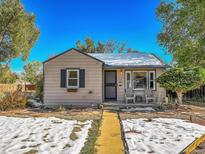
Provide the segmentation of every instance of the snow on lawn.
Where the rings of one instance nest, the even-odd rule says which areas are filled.
[[[123,120],[122,122],[125,134],[125,138],[127,142],[130,154],[135,154],[139,153],[141,154],[145,153],[166,154],[177,154],[181,151],[187,146],[195,140],[195,138],[199,137],[205,133],[205,126],[203,126],[196,124],[190,123],[180,119],[158,118],[154,119],[151,120],[153,121],[150,121],[146,119],[135,119]]]
[[[19,154],[27,152],[33,149],[38,151],[38,153],[49,154],[67,153],[71,154],[75,154],[79,153],[83,146],[87,136],[88,130],[91,126],[91,121],[80,122],[75,120],[68,120],[60,119],[52,117],[48,118],[24,118],[8,117],[0,116],[0,145],[1,153],[13,154],[14,153]],[[79,132],[75,132],[78,138],[76,140],[72,141],[69,137],[74,127],[81,127],[81,130]]]

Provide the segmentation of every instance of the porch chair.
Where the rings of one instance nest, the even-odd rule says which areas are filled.
[[[158,99],[157,98],[155,94],[152,90],[148,89],[146,89],[145,92],[145,98],[146,104],[148,104],[150,100],[154,102]]]
[[[134,104],[135,102],[135,95],[132,90],[133,89],[126,89],[125,92],[125,103],[128,104],[128,101],[131,100],[132,100]]]

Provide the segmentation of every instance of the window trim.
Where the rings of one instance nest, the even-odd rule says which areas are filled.
[[[148,82],[149,78],[148,75],[148,71],[133,71],[132,76],[133,74],[133,83],[134,81],[134,73],[137,72],[141,72],[146,73],[146,78],[147,78],[146,82],[147,86],[146,88],[148,89]],[[134,83],[133,85],[133,90],[145,90],[145,88],[134,88]]]
[[[131,74],[130,75],[130,88],[132,88],[132,71],[125,71],[125,89],[127,89],[127,73]]]
[[[149,71],[149,89],[154,90],[156,90],[156,80],[155,82],[156,78],[156,72],[154,71]],[[150,79],[150,73],[153,73],[153,80]],[[150,86],[150,82],[152,81],[153,82],[153,86],[155,87],[151,88]]]
[[[78,89],[79,87],[79,79],[80,81],[79,69],[67,69],[66,74],[66,85],[67,89]],[[77,79],[77,85],[75,86],[69,86],[68,84],[68,80],[71,79]],[[77,73],[77,78],[69,78],[69,72],[71,71],[76,71]]]

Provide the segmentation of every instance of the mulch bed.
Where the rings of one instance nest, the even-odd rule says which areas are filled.
[[[41,109],[29,108],[25,108],[27,109],[22,109],[7,111],[0,111],[0,116],[4,116],[21,117],[25,117],[23,118],[30,117],[53,117],[65,119],[70,120],[85,120],[100,119],[102,112],[101,110],[89,108],[83,109],[66,109],[63,111],[58,111],[50,109]]]
[[[127,112],[120,112],[120,115],[121,119],[132,119],[143,118],[147,119],[156,118],[174,118],[188,120],[188,121],[202,125],[204,125],[205,127],[205,107],[202,107],[190,105],[186,105],[182,108],[181,108],[174,110],[169,110],[162,112]]]

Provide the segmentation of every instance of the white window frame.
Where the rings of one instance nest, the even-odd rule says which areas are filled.
[[[155,90],[156,86],[155,80],[156,78],[156,72],[154,71],[149,71],[149,89],[154,90]],[[150,79],[150,74],[153,73],[153,80]],[[153,84],[153,88],[150,87],[150,83],[152,80]]]
[[[137,72],[141,72],[146,73],[146,79],[147,77],[146,83],[147,81],[146,85],[147,83],[147,89],[148,87],[148,79],[149,81],[148,75],[148,71],[133,71],[132,76],[133,74],[133,83],[134,81],[134,73]],[[146,90],[143,88],[134,88],[134,82],[133,84],[133,90]]]
[[[130,71],[125,71],[125,86],[127,90],[127,76],[128,72],[130,75],[130,83],[129,87],[132,88],[132,72]]]
[[[77,88],[79,88],[79,69],[67,69],[67,71],[66,84],[68,89]],[[77,85],[75,86],[69,86],[68,84],[68,80],[71,79],[77,79]],[[71,72],[72,71],[76,71],[77,73],[77,78],[69,78],[69,72]]]

